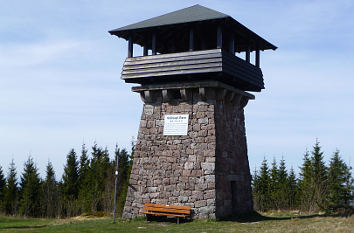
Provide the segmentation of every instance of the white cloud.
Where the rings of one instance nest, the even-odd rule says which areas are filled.
[[[0,50],[2,51],[0,54],[0,67],[10,69],[15,67],[19,68],[23,67],[36,66],[44,64],[52,61],[59,60],[65,58],[68,54],[73,52],[73,50],[84,51],[87,47],[85,46],[87,42],[71,41],[55,41],[53,42],[45,41],[38,42],[29,44],[8,44],[0,45]]]

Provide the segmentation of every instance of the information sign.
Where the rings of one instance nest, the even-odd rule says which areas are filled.
[[[176,115],[178,114],[174,115],[165,115],[164,118],[164,126],[163,135],[168,136],[182,136],[187,135],[188,127],[188,122],[189,116],[188,114]]]

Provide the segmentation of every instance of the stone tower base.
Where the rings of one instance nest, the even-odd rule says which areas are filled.
[[[174,205],[187,205],[192,207],[193,218],[217,218],[246,213],[252,211],[253,207],[251,192],[251,179],[247,154],[244,114],[244,109],[249,99],[254,99],[253,95],[216,81],[196,82],[179,84],[153,85],[134,87],[132,91],[139,92],[144,102],[131,175],[123,217],[128,218],[138,216],[143,209],[145,203],[169,204]],[[184,136],[163,136],[164,114],[189,114],[188,134]]]

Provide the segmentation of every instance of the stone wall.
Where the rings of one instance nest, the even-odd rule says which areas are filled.
[[[253,210],[253,206],[251,190],[251,179],[248,160],[245,124],[243,107],[244,103],[239,103],[239,100],[235,99],[230,101],[230,98],[224,98],[227,100],[217,100],[215,113],[216,129],[216,136],[217,140],[216,149],[216,204],[217,207],[216,212],[217,217],[226,217],[232,215],[238,215],[250,212]]]
[[[144,203],[152,203],[178,205],[187,205],[192,207],[193,218],[210,218],[221,217],[235,213],[241,213],[252,209],[252,203],[250,193],[250,178],[246,144],[243,107],[246,98],[219,88],[190,88],[165,91],[155,90],[141,92],[145,102],[141,119],[127,197],[123,217],[128,218],[137,216],[143,209]],[[163,136],[164,114],[189,114],[188,136]],[[231,186],[236,187],[234,191],[238,193],[236,199],[231,197],[232,191]],[[231,211],[234,204],[235,211]]]

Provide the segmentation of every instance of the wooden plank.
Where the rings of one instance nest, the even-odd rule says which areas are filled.
[[[153,56],[146,56],[149,57],[153,57],[155,58],[141,60],[137,59],[138,60],[133,59],[129,59],[127,58],[124,63],[124,65],[130,65],[141,64],[154,63],[170,61],[174,61],[191,60],[207,59],[212,58],[222,58],[222,53],[209,53],[207,54],[198,54],[181,56],[171,57],[165,57],[157,58]]]
[[[263,86],[263,80],[262,75],[258,76],[254,75],[255,74],[245,72],[239,69],[236,68],[238,67],[227,66],[223,66],[223,72],[228,73],[228,74],[237,78],[245,81],[254,85],[259,86]]]
[[[256,78],[254,79],[257,80],[262,80],[263,82],[263,76],[261,70],[256,68],[257,67],[248,67],[247,65],[241,64],[235,64],[235,62],[230,61],[226,59],[224,59],[223,62],[223,68],[227,68],[235,70],[235,72],[240,72],[240,75],[252,77]]]
[[[222,72],[222,67],[216,67],[212,68],[199,69],[185,70],[171,71],[148,73],[140,74],[136,74],[122,75],[121,78],[124,79],[138,78],[149,77],[163,76],[174,75],[188,74],[205,73]]]
[[[224,72],[239,79],[251,84],[252,85],[259,88],[264,88],[263,77],[261,70],[258,68],[249,66],[249,64],[243,64],[246,62],[238,63],[238,64],[227,59],[223,59],[223,72]]]
[[[153,63],[137,65],[123,66],[123,70],[131,70],[148,68],[161,67],[177,66],[186,65],[197,64],[210,63],[214,63],[218,62],[220,63],[222,62],[222,58],[220,56],[219,58],[215,58],[199,59],[198,60],[192,59],[177,61],[165,62]]]
[[[182,207],[171,207],[161,206],[163,207],[155,206],[144,206],[144,209],[149,210],[157,210],[161,212],[161,210],[174,211],[188,211],[186,212],[190,211],[190,208]]]
[[[182,217],[184,218],[189,216],[190,215],[186,215],[172,214],[166,213],[150,212],[139,212],[142,214],[147,214],[156,215],[167,216]]]
[[[205,68],[218,67],[222,67],[222,63],[218,62],[213,62],[215,63],[197,64],[186,65],[176,66],[169,66],[165,67],[165,66],[160,67],[148,68],[141,69],[125,70],[122,71],[122,74],[139,74],[155,72],[172,71],[183,70],[196,69]]]
[[[245,76],[232,70],[229,70],[224,68],[223,71],[227,74],[231,75],[235,81],[238,80],[242,81],[249,84],[250,85],[258,88],[262,88],[263,87],[263,83],[258,81],[256,81],[252,78],[251,80],[251,77]]]
[[[145,209],[150,208],[158,208],[162,209],[177,210],[190,211],[191,209],[191,207],[189,206],[177,206],[161,205],[156,204],[154,205],[145,205],[144,207]]]
[[[154,64],[159,63],[180,61],[195,60],[209,59],[218,58],[222,58],[221,53],[216,53],[214,54],[207,54],[191,56],[178,57],[170,58],[152,59],[148,60],[128,61],[126,60],[123,67],[130,66],[141,65],[146,64],[146,65],[150,64]]]
[[[154,204],[156,203],[146,203],[145,202],[144,207],[146,206],[153,207],[161,207],[168,208],[179,209],[183,209],[190,210],[191,208],[190,206],[186,206],[172,205]]]
[[[146,56],[143,56],[126,59],[126,61],[133,61],[154,59],[158,59],[162,58],[171,57],[169,58],[175,57],[188,56],[199,55],[217,53],[221,53],[221,49],[214,49],[210,50],[206,50],[194,51],[184,52],[174,53],[162,54]]]
[[[223,65],[233,67],[231,68],[236,68],[241,71],[244,72],[245,72],[246,76],[248,74],[252,76],[259,76],[261,80],[263,80],[263,76],[260,68],[257,67],[251,64],[246,62],[243,60],[239,58],[234,56],[230,56],[229,54],[225,53],[223,55]]]
[[[143,209],[147,210],[145,211],[154,212],[159,212],[168,213],[185,214],[190,214],[190,210],[185,210],[175,209],[171,209],[155,207],[147,207]]]
[[[233,69],[236,69],[241,72],[245,75],[248,76],[246,75],[254,76],[258,76],[262,77],[262,75],[261,71],[252,67],[248,67],[243,64],[235,64],[235,63],[230,61],[226,59],[224,59],[223,62],[223,67],[229,67]]]

